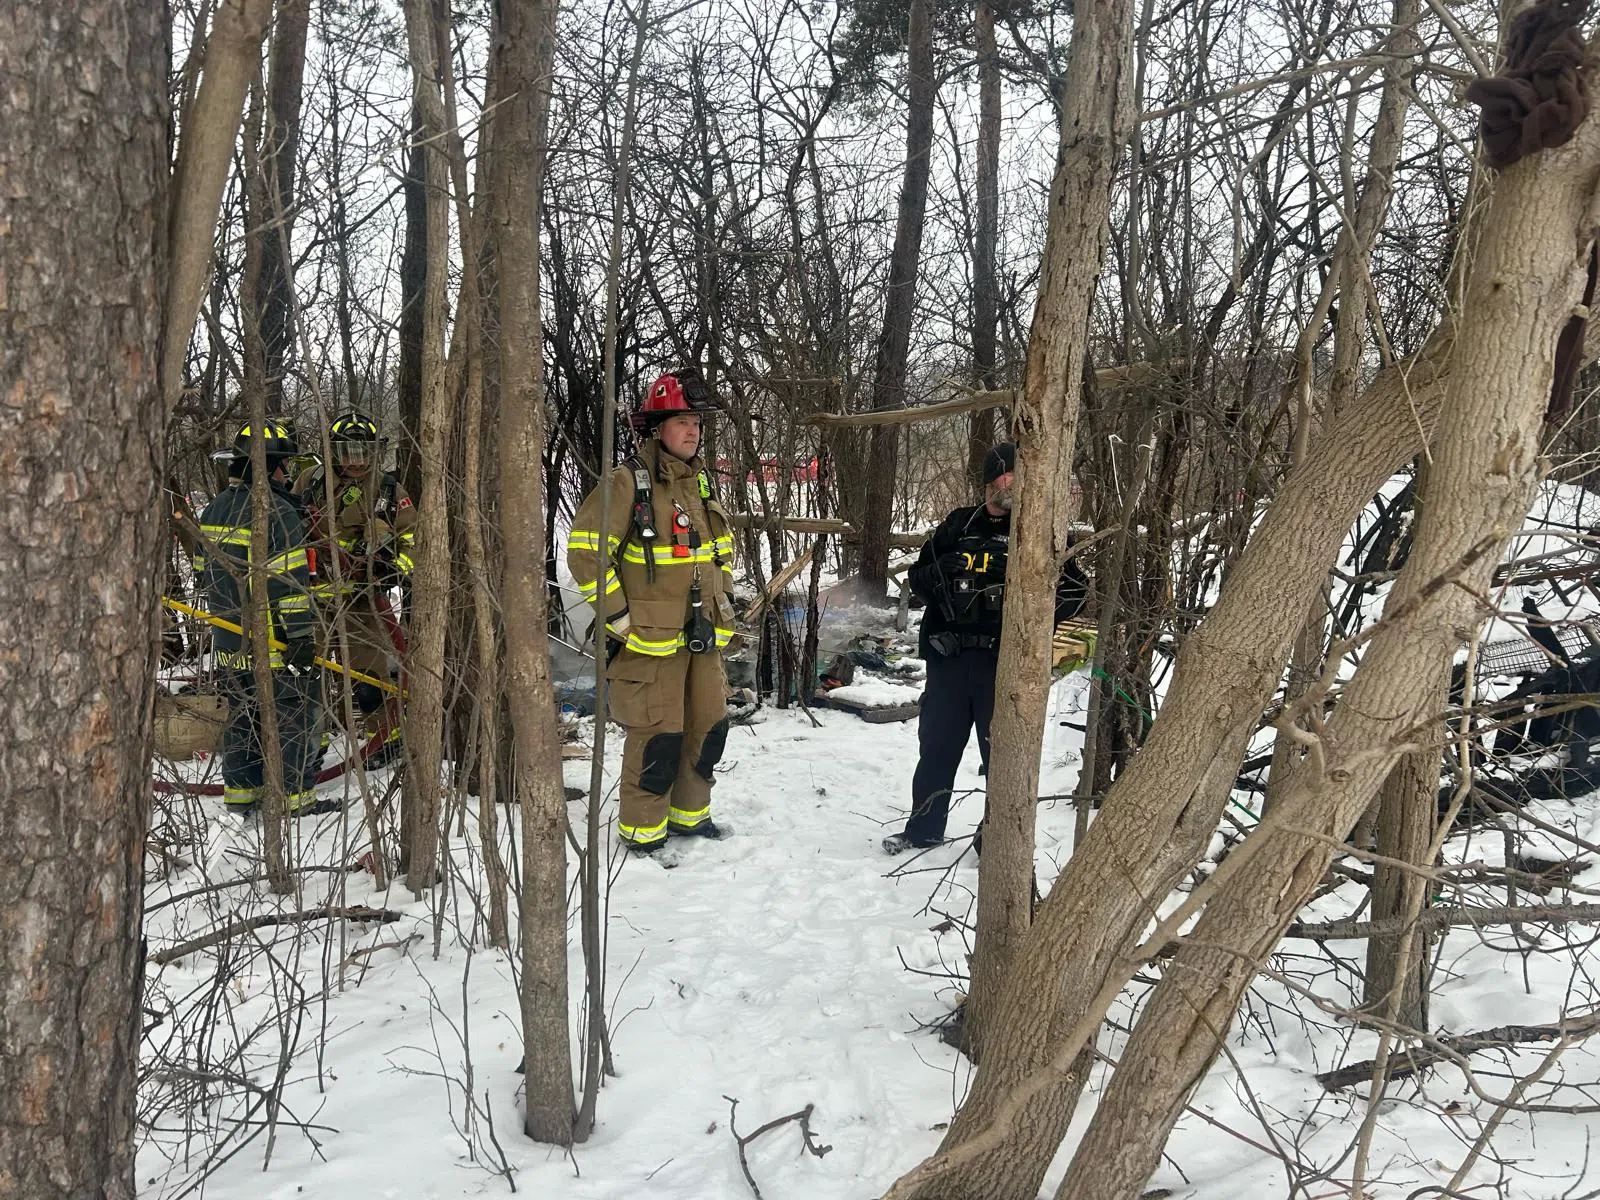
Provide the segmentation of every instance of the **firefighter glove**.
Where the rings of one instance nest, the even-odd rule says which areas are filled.
[[[284,653],[285,664],[289,671],[296,676],[310,673],[315,667],[316,650],[314,641],[306,639],[290,642]]]
[[[400,581],[400,574],[396,565],[393,547],[386,544],[371,556],[370,567],[372,580],[381,588],[386,589],[396,586]]]

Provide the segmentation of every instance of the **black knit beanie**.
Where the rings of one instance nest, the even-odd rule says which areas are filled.
[[[993,482],[1001,476],[1013,471],[1015,467],[1016,445],[1010,441],[993,446],[986,455],[983,467],[983,480],[986,485]]]

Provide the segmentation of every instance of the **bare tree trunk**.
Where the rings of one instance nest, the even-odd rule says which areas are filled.
[[[162,375],[162,393],[169,410],[182,391],[185,352],[201,303],[211,262],[218,215],[242,116],[245,92],[258,73],[260,45],[272,12],[271,0],[221,0],[206,44],[203,76],[183,129],[172,184],[172,205],[168,227],[168,243],[171,249],[171,272],[164,313]]]
[[[454,82],[446,61],[445,99],[451,174],[463,262],[457,334],[464,349],[463,487],[467,574],[471,581],[477,672],[477,763],[480,843],[485,865],[485,884],[489,892],[488,938],[492,947],[510,948],[507,904],[509,881],[499,847],[497,797],[497,757],[500,751],[501,688],[499,670],[499,632],[496,625],[494,598],[499,586],[499,561],[491,564],[484,537],[483,479],[482,464],[484,393],[483,299],[479,289],[480,229],[488,205],[486,181],[493,176],[481,171],[481,164],[492,159],[492,123],[484,124],[479,135],[480,187],[476,212],[468,201],[465,148],[459,132]],[[495,89],[492,77],[486,87],[486,107],[494,102]]]
[[[265,565],[269,557],[270,494],[264,436],[251,438],[251,541],[249,555],[249,588],[240,616],[250,650],[257,709],[257,736],[263,763],[261,812],[263,857],[270,888],[277,894],[289,894],[293,885],[285,850],[286,817],[281,736],[275,702],[276,680],[271,669],[269,602]],[[257,152],[264,120],[263,96],[259,76],[250,85],[244,133],[245,250],[239,304],[243,352],[243,391],[252,429],[262,431],[267,411],[264,353],[257,300],[260,295],[265,242],[273,237],[271,205]]]
[[[888,276],[883,324],[875,362],[872,408],[882,410],[903,407],[911,329],[915,311],[916,291],[931,164],[934,101],[936,97],[933,49],[934,0],[910,0],[908,27],[908,90],[906,160]],[[865,506],[861,524],[861,579],[869,597],[886,598],[889,545],[897,477],[899,426],[886,424],[871,430]]]
[[[403,184],[405,231],[399,275],[400,309],[397,324],[399,346],[396,385],[401,434],[397,458],[397,472],[408,493],[415,497],[421,494],[420,432],[423,384],[422,366],[427,239],[427,206],[425,172],[425,148],[421,143],[423,117],[419,101],[414,98],[411,119],[413,143],[407,150],[407,169]]]
[[[586,983],[585,1052],[581,1071],[582,1093],[574,1130],[575,1140],[587,1140],[594,1127],[604,1041],[604,936],[600,926],[601,820],[608,705],[603,603],[597,606],[594,663],[596,707],[582,859],[581,918]],[[634,16],[634,35],[612,183],[612,211],[604,305],[602,406],[598,471],[600,494],[597,528],[610,529],[610,491],[605,484],[614,458],[617,395],[619,294],[622,274],[624,218],[628,205],[631,159],[637,108],[641,64],[648,33],[648,0],[641,0]],[[707,384],[714,392],[715,376]]]
[[[1218,890],[1145,1009],[1057,1196],[1059,1200],[1121,1200],[1138,1196],[1187,1097],[1215,1056],[1240,996],[1322,876],[1336,849],[1402,753],[1418,748],[1425,728],[1442,717],[1429,706],[1459,644],[1488,614],[1481,600],[1508,536],[1521,526],[1540,474],[1540,430],[1549,398],[1557,337],[1580,296],[1593,237],[1594,171],[1600,163],[1600,122],[1587,122],[1566,149],[1536,154],[1504,171],[1496,182],[1470,274],[1433,461],[1429,502],[1419,519],[1415,546],[1386,605],[1385,615],[1335,715],[1313,733],[1313,753],[1273,815],[1218,873]]]
[[[437,45],[429,0],[406,0],[406,17],[414,90],[423,117],[426,241],[421,370],[420,459],[422,484],[417,525],[417,551],[412,590],[411,635],[408,653],[409,699],[405,709],[407,762],[403,830],[407,855],[407,882],[415,895],[433,886],[436,877],[440,806],[440,770],[444,708],[444,658],[450,566],[449,529],[445,482],[450,425],[446,392],[444,341],[449,242],[447,153],[444,146],[445,118],[439,86]]]
[[[1018,497],[1012,520],[991,740],[987,822],[980,872],[976,942],[967,1017],[969,1034],[980,1053],[1004,983],[1031,917],[1039,765],[1049,687],[1056,590],[1070,530],[1069,492],[1091,300],[1106,246],[1113,172],[1131,122],[1133,0],[1091,0],[1076,11],[1057,170],[1053,181],[1039,298],[1032,327],[1026,371],[1013,422],[1017,444]]]
[[[159,644],[157,602],[164,540],[162,338],[168,250],[168,32],[165,5],[157,0],[64,0],[57,4],[0,6],[0,78],[7,82],[7,114],[0,124],[7,236],[0,236],[0,397],[0,613],[0,728],[0,780],[0,1013],[0,1189],[27,1200],[133,1200],[144,837],[148,817],[151,710]],[[181,366],[187,337],[167,343]]]
[[[1424,867],[1438,814],[1440,766],[1445,729],[1440,723],[1417,736],[1426,745],[1402,756],[1392,769],[1379,794],[1380,808],[1376,851],[1383,858]],[[1426,974],[1430,938],[1418,930],[1407,940],[1401,933],[1376,935],[1368,940],[1364,986],[1363,1007],[1409,1029],[1428,1031],[1428,992]],[[1427,880],[1385,861],[1375,862],[1370,918],[1376,923],[1403,917],[1420,898],[1419,910],[1426,908]],[[1429,707],[1440,709],[1446,693],[1442,680]]]
[[[515,792],[523,814],[522,991],[527,1136],[566,1146],[574,1141],[574,1096],[571,1073],[566,942],[566,817],[545,628],[547,596],[543,571],[546,554],[540,479],[527,466],[542,461],[544,436],[540,306],[538,288],[539,205],[555,39],[556,0],[509,0],[500,8],[504,28],[493,49],[502,102],[494,117],[496,223],[500,303],[502,412],[501,481],[506,570],[503,602],[507,648],[507,688],[514,732]]]
[[[341,407],[360,407],[364,400],[362,378],[355,365],[354,325],[351,259],[351,229],[345,180],[345,127],[340,110],[340,79],[338,65],[328,55],[324,74],[328,96],[328,176],[331,234],[335,247],[336,290],[334,302],[334,316],[338,331],[343,380]],[[323,23],[320,33],[323,41],[328,41],[327,12],[325,7],[320,14]],[[341,388],[329,389],[337,403]]]
[[[251,428],[256,432],[250,440],[251,472],[251,518],[247,601],[240,610],[249,643],[254,683],[263,786],[261,813],[264,867],[272,892],[287,895],[294,889],[286,852],[285,826],[286,822],[284,765],[276,702],[276,680],[271,667],[271,633],[269,587],[266,566],[269,560],[269,526],[272,504],[263,430],[266,422],[266,392],[258,379],[247,386]]]
[[[962,1143],[982,1137],[982,1153],[949,1173],[931,1161],[897,1185],[894,1198],[961,1197],[961,1180],[978,1177],[994,1200],[1032,1200],[1071,1118],[1083,1071],[1063,1067],[1032,1093],[1012,1123],[1027,1136],[1023,1146],[986,1134],[1007,1095],[1059,1059],[1066,1048],[1060,1042],[1094,1005],[1112,965],[1128,953],[1153,912],[1153,897],[1165,896],[1202,853],[1221,814],[1259,714],[1279,681],[1293,635],[1350,525],[1384,480],[1414,455],[1440,410],[1450,336],[1446,328],[1412,359],[1384,372],[1344,417],[1337,439],[1325,432],[1316,451],[1286,480],[1264,521],[1235,563],[1215,606],[1183,644],[1162,710],[1144,745],[1109,790],[1094,824],[1036,913],[968,1097],[941,1146],[941,1156],[956,1154]]]
[[[311,0],[279,0],[271,44],[266,111],[267,116],[259,160],[264,186],[277,196],[271,210],[282,223],[282,235],[269,230],[262,245],[262,270],[258,285],[257,308],[264,354],[268,412],[283,412],[285,363],[293,343],[289,322],[290,308],[287,265],[294,215],[294,198],[303,79]]]
[[[995,37],[995,12],[991,0],[977,0],[974,19],[979,79],[979,121],[976,152],[976,216],[973,249],[973,321],[972,338],[975,384],[983,390],[997,390],[996,355],[998,324],[998,289],[996,266],[998,238],[999,156],[1002,117],[1000,64]],[[982,491],[984,459],[995,440],[996,410],[988,409],[973,413],[969,419],[967,475],[974,492]]]

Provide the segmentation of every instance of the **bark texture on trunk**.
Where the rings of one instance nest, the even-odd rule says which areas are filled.
[[[1417,734],[1422,747],[1403,755],[1394,766],[1379,793],[1376,850],[1383,858],[1425,867],[1437,824],[1440,770],[1446,736],[1442,722]],[[1408,938],[1403,931],[1372,936],[1367,945],[1363,1006],[1371,1012],[1418,1031],[1428,1032],[1428,991],[1425,978],[1431,938],[1423,930],[1414,930]],[[1413,912],[1427,909],[1428,881],[1389,862],[1373,863],[1371,918],[1374,923],[1398,920]],[[1447,694],[1447,675],[1437,680],[1428,708],[1442,713]]]
[[[65,0],[0,6],[0,75],[7,99],[0,137],[0,459],[0,881],[0,1194],[39,1200],[133,1200],[138,1004],[144,964],[140,934],[144,834],[149,804],[150,715],[159,648],[158,595],[164,537],[161,341],[167,277],[168,177],[168,38],[165,5],[157,0]]]
[[[1031,916],[1039,765],[1049,688],[1056,589],[1070,529],[1069,495],[1091,300],[1106,246],[1113,173],[1132,121],[1133,0],[1095,0],[1077,7],[1040,286],[1023,383],[1016,406],[1017,478],[992,724],[987,819],[980,870],[975,957],[967,1011],[968,1031],[980,1053],[988,1024]]]
[[[1428,504],[1419,518],[1415,546],[1386,604],[1385,616],[1316,748],[1273,814],[1224,866],[1233,868],[1154,992],[1057,1195],[1059,1200],[1123,1200],[1139,1196],[1183,1104],[1214,1058],[1242,993],[1324,874],[1335,848],[1356,822],[1399,757],[1429,739],[1423,728],[1441,716],[1429,706],[1456,650],[1489,615],[1480,602],[1507,539],[1521,527],[1539,477],[1540,431],[1550,391],[1557,337],[1580,296],[1594,230],[1595,172],[1600,163],[1600,122],[1590,121],[1567,148],[1522,160],[1497,179],[1471,267],[1438,433],[1433,440]]]
[[[904,407],[905,385],[930,173],[936,84],[933,54],[934,0],[910,0],[908,24],[908,96],[905,170],[898,206],[895,239],[889,265],[883,325],[876,353],[872,401],[874,411]],[[899,426],[885,425],[871,430],[861,544],[861,577],[872,596],[886,597],[889,546],[898,464]]]
[[[570,1052],[566,934],[566,817],[545,626],[547,595],[544,576],[546,554],[541,481],[529,465],[541,463],[545,435],[540,305],[538,290],[539,203],[555,37],[556,0],[512,0],[502,6],[503,33],[494,46],[494,74],[504,99],[494,118],[496,239],[498,252],[502,413],[501,465],[505,571],[506,683],[512,718],[515,761],[513,784],[523,819],[522,992],[526,1102],[525,1131],[534,1140],[562,1144],[573,1142],[575,1114]]]
[[[426,237],[422,340],[420,454],[422,487],[419,501],[408,664],[410,693],[405,716],[407,763],[403,828],[407,849],[407,882],[415,895],[433,886],[437,867],[444,698],[444,661],[450,567],[445,481],[450,424],[445,383],[446,365],[444,349],[449,242],[448,201],[448,163],[444,144],[445,118],[439,85],[437,45],[429,0],[406,0],[406,20],[414,89],[423,118]]]
[[[258,69],[261,41],[271,17],[272,0],[220,0],[205,49],[203,76],[187,117],[172,178],[172,199],[168,227],[171,284],[165,298],[163,335],[162,392],[169,410],[181,394],[186,347],[199,311],[211,265],[218,216],[242,116],[245,93]]]
[[[495,599],[500,593],[501,565],[497,555],[492,560],[485,539],[482,453],[485,442],[496,444],[495,414],[490,414],[490,436],[485,439],[483,307],[478,267],[485,213],[491,204],[489,182],[493,153],[489,125],[479,130],[476,207],[469,201],[466,152],[459,131],[455,86],[447,61],[445,98],[451,178],[463,261],[457,329],[461,342],[464,407],[462,434],[463,508],[461,519],[466,545],[466,573],[470,581],[477,693],[475,698],[479,835],[488,895],[488,937],[490,945],[509,950],[508,871],[499,849],[497,778],[501,723],[500,638]],[[493,105],[497,90],[492,74],[485,85],[485,108]]]

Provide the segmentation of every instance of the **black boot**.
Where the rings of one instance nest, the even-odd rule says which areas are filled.
[[[881,844],[885,854],[893,857],[909,850],[924,850],[942,845],[945,839],[921,840],[912,839],[906,833],[896,833],[885,837]]]
[[[727,836],[727,831],[719,827],[712,819],[708,818],[693,826],[686,827],[670,826],[668,831],[674,835],[682,837],[699,837],[711,840],[720,840]]]

